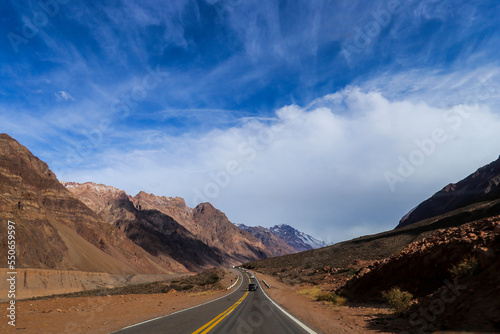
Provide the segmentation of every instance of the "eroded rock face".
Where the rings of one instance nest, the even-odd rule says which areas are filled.
[[[474,203],[482,201],[488,201],[500,199],[500,157],[499,159],[485,166],[480,168],[474,173],[470,175],[466,178],[455,184],[450,184],[446,186],[440,191],[436,193],[430,198],[423,202],[403,217],[398,224],[397,228],[406,226],[428,218],[434,217]]]
[[[410,244],[397,254],[376,262],[351,280],[340,290],[354,300],[371,301],[382,301],[381,292],[396,287],[409,292],[415,297],[420,298],[419,304],[408,312],[418,319],[420,310],[434,309],[439,302],[441,311],[433,315],[432,327],[426,328],[428,332],[437,329],[448,329],[491,330],[500,323],[500,278],[498,274],[500,267],[500,216],[483,219],[456,227],[437,231],[425,239]],[[455,270],[460,263],[464,266],[464,270]]]
[[[197,226],[201,227],[202,234],[200,235],[202,239],[220,249],[225,251],[234,263],[242,263],[252,261],[251,259],[260,259],[272,256],[272,253],[258,240],[251,233],[241,230],[229,221],[225,214],[219,210],[215,208],[209,203],[201,203],[193,209],[193,219]]]
[[[133,197],[118,189],[108,186],[89,182],[82,184],[66,182],[65,186],[110,224],[117,226],[126,233],[129,238],[155,256],[167,256],[171,257],[193,271],[215,266],[227,266],[262,258],[272,256],[272,252],[251,234],[240,230],[227,219],[226,215],[208,203],[201,204],[193,209],[187,206],[183,198],[159,196],[142,192]]]
[[[450,269],[468,257],[475,257],[478,261],[479,269],[488,267],[498,259],[500,248],[500,217],[493,217],[484,219],[457,227],[440,230],[421,240],[410,244],[400,252],[385,259],[377,262],[367,268],[368,272],[354,279],[343,289],[354,296],[360,296],[381,300],[380,292],[387,290],[394,286],[398,286],[403,290],[408,291],[418,298],[433,292],[447,279],[451,279]]]
[[[153,273],[166,273],[186,269],[175,261],[167,262],[155,258],[133,243],[119,229],[106,223],[93,211],[68,191],[58,180],[47,164],[35,157],[28,149],[6,134],[0,134],[0,184],[1,188],[0,201],[0,235],[6,235],[7,219],[16,223],[17,267],[22,268],[56,269],[104,272],[116,274]],[[0,240],[0,249],[7,250],[6,237]]]

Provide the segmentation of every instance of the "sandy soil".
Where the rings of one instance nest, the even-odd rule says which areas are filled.
[[[271,286],[270,290],[261,283],[266,294],[292,314],[298,318],[304,321],[323,333],[390,333],[369,328],[369,320],[385,315],[391,314],[391,311],[385,308],[376,308],[364,306],[353,307],[347,306],[335,306],[330,303],[316,301],[306,295],[297,294],[303,287],[286,285],[277,281],[271,276],[262,274],[257,272],[256,275],[260,282],[263,278]]]
[[[168,294],[124,295],[97,297],[62,298],[32,301],[17,301],[17,325],[15,329],[7,325],[6,321],[0,324],[0,333],[97,333],[108,333],[136,323],[175,312],[223,296],[228,291],[211,291],[200,293],[178,292],[171,290]],[[264,279],[271,285],[271,289],[264,288],[267,294],[291,313],[324,333],[364,333],[371,332],[384,333],[368,329],[368,320],[391,312],[386,309],[380,309],[365,307],[332,306],[331,304],[315,301],[305,295],[300,295],[296,293],[304,287],[293,287],[278,282],[271,276],[256,273],[259,279]],[[224,286],[229,286],[232,275],[227,275],[223,282]]]
[[[99,272],[90,272],[59,270],[37,269],[17,269],[16,282],[17,289],[16,296],[19,299],[26,299],[35,297],[55,295],[102,288],[107,288],[120,287],[129,284],[145,283],[176,278],[183,276],[182,274],[173,274],[169,275],[161,274],[116,275]],[[9,281],[1,279],[0,282],[0,302],[8,301],[7,297],[9,288]],[[8,268],[0,268],[0,277],[7,277]]]
[[[176,312],[220,297],[232,291],[221,290],[193,293],[172,290],[165,294],[118,295],[98,297],[54,298],[43,300],[34,300],[17,301],[16,306],[16,327],[9,326],[6,320],[2,320],[0,324],[0,333],[17,333],[21,334],[41,333],[45,334],[56,333],[91,333],[95,334],[108,333],[136,323]],[[231,286],[230,280],[235,278],[235,275],[226,275],[222,282],[223,286]],[[0,307],[2,311],[8,304],[2,303]],[[1,317],[7,319],[3,310]]]

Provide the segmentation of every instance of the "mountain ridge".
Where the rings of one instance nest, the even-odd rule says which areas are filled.
[[[450,183],[437,192],[429,198],[418,205],[401,218],[396,228],[400,228],[417,222],[426,219],[441,215],[447,212],[467,206],[476,203],[500,198],[500,158],[478,169],[473,173],[456,183]]]
[[[112,274],[159,273],[170,273],[180,268],[175,261],[161,261],[152,257],[133,243],[118,229],[105,223],[98,215],[79,200],[60,183],[47,164],[36,157],[29,150],[7,134],[0,134],[0,183],[2,190],[0,197],[0,216],[2,220],[13,220],[16,224],[17,260],[19,268],[74,270],[105,272]],[[6,224],[0,224],[0,234],[6,235]],[[1,239],[0,249],[6,250],[6,239]]]
[[[188,207],[183,199],[179,197],[158,196],[141,191],[135,196],[128,195],[125,191],[109,186],[88,182],[80,184],[73,182],[62,182],[65,186],[109,223],[118,226],[133,240],[155,256],[164,252],[185,265],[188,269],[196,271],[208,267],[234,265],[253,260],[273,256],[272,252],[250,233],[241,230],[229,221],[225,214],[208,203],[202,203],[193,208]],[[184,245],[192,244],[190,250],[198,250],[199,256],[187,250],[173,250],[175,242],[170,241],[171,247],[167,247],[161,243],[160,238],[166,240],[174,236],[179,237],[178,242]],[[155,240],[156,249],[152,248],[150,240]],[[166,228],[167,224],[171,229]]]

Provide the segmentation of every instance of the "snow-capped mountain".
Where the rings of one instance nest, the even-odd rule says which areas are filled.
[[[328,245],[324,242],[313,237],[290,226],[285,224],[277,225],[270,228],[266,228],[261,226],[252,227],[241,224],[236,225],[241,229],[251,233],[265,245],[269,248],[273,249],[277,249],[281,252],[288,253],[292,253],[324,247]]]
[[[324,247],[328,245],[323,241],[317,239],[303,232],[299,231],[291,226],[284,224],[279,224],[281,225],[276,225],[270,228],[270,231],[277,236],[284,240],[290,245],[298,251],[302,251]]]

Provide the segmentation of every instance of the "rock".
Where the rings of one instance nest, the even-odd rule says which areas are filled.
[[[480,269],[484,269],[494,262],[496,258],[496,253],[494,249],[492,248],[482,247],[478,247],[475,252],[479,263],[479,267]]]

